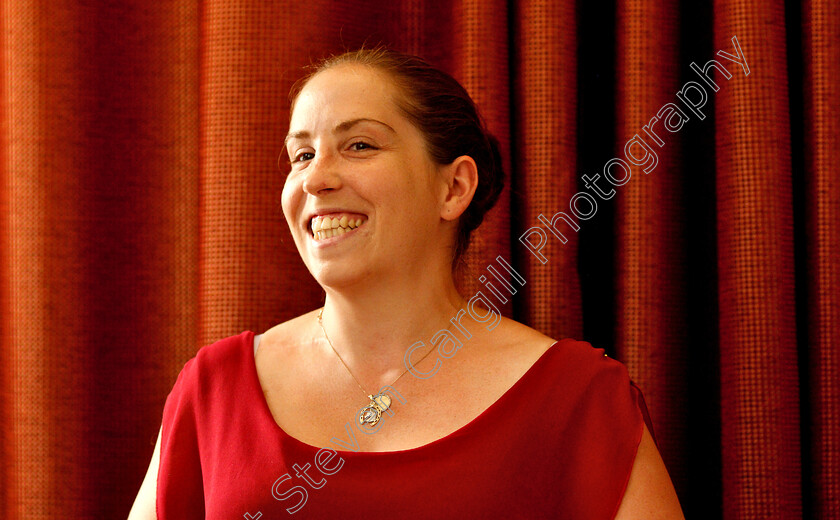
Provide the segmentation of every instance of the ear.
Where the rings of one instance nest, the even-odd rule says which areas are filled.
[[[465,155],[457,158],[451,163],[442,167],[443,171],[441,173],[446,182],[440,215],[444,220],[453,221],[459,218],[469,205],[477,188],[478,180],[477,166],[471,157]]]

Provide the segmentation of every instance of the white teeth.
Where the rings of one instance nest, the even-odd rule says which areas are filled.
[[[316,241],[322,240],[344,234],[360,226],[365,221],[360,218],[354,219],[345,215],[340,218],[336,217],[321,217],[317,216],[312,219],[311,224],[312,234]]]

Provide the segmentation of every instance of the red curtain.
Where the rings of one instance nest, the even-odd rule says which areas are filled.
[[[475,238],[459,281],[468,295],[481,287],[477,276],[501,254],[528,280],[505,312],[553,336],[586,339],[624,361],[647,397],[660,447],[688,518],[840,518],[840,101],[840,8],[836,2],[621,0],[602,2],[527,0],[235,2],[219,0],[137,1],[18,0],[2,4],[0,111],[0,335],[0,515],[4,518],[120,518],[126,516],[150,460],[164,401],[180,369],[200,346],[247,329],[259,332],[321,304],[323,295],[299,259],[278,205],[285,166],[277,161],[287,127],[289,88],[309,61],[347,48],[380,43],[423,56],[458,77],[475,98],[502,146],[510,178],[504,195]],[[543,222],[559,212],[574,213],[577,231],[558,220],[564,243]],[[725,67],[700,77],[711,59]],[[534,252],[540,232],[548,238],[542,249]]]

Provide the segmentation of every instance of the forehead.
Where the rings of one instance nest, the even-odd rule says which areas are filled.
[[[312,126],[320,122],[369,117],[393,119],[400,116],[395,98],[400,95],[398,88],[387,74],[368,66],[353,64],[341,64],[315,74],[305,85],[295,101],[290,123],[290,130],[303,129],[304,126]]]

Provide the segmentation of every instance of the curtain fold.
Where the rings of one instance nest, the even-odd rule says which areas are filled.
[[[807,348],[810,413],[808,425],[812,435],[808,460],[811,467],[810,479],[806,479],[809,499],[815,518],[840,518],[840,418],[840,289],[840,194],[840,117],[840,101],[835,93],[840,77],[840,11],[835,3],[824,1],[805,1],[803,8],[803,33],[805,129],[805,198],[807,239],[806,258],[808,315]]]
[[[126,455],[128,445],[151,454],[164,398],[185,358],[192,355],[196,341],[196,287],[198,147],[196,33],[195,3],[172,3],[150,11],[136,4],[86,6],[60,2],[3,2],[3,157],[2,286],[3,346],[2,414],[4,437],[0,501],[2,518],[107,518],[124,512],[128,491],[114,492],[119,481],[134,486],[148,462]]]
[[[622,0],[601,4],[540,0],[479,0],[370,2],[242,3],[219,0],[146,3],[22,0],[0,3],[0,178],[0,421],[0,516],[4,518],[125,518],[148,466],[166,397],[182,365],[203,345],[248,329],[259,332],[320,305],[324,296],[298,257],[279,205],[287,165],[282,146],[288,123],[288,92],[304,66],[328,54],[377,42],[424,56],[464,83],[502,146],[508,181],[499,203],[476,234],[458,281],[466,296],[483,289],[482,272],[501,255],[528,281],[503,312],[552,336],[590,340],[624,362],[645,394],[661,450],[688,518],[840,518],[840,122],[840,105],[834,92],[840,78],[840,6],[828,0],[807,0],[795,9],[783,2]],[[661,109],[670,102],[688,117],[681,129],[667,128]],[[727,70],[697,73],[713,59]]]
[[[526,281],[521,299],[516,303],[518,317],[528,317],[532,326],[553,337],[582,337],[583,328],[580,283],[577,275],[578,235],[572,232],[564,234],[565,244],[545,230],[542,235],[529,233],[531,229],[541,227],[540,215],[551,221],[556,213],[568,210],[568,202],[577,191],[577,109],[571,101],[577,98],[577,51],[576,47],[577,15],[575,2],[519,1],[515,12],[512,69],[514,76],[513,128],[516,136],[510,182],[512,202],[518,226],[510,225],[514,258]],[[547,242],[536,256],[521,240],[538,245],[540,236]]]
[[[602,173],[602,177],[611,172],[625,184],[613,187],[616,207],[616,252],[615,273],[617,289],[614,303],[616,315],[616,347],[619,358],[629,364],[631,376],[644,391],[654,425],[662,431],[659,447],[677,487],[684,488],[686,476],[679,472],[685,467],[684,456],[686,417],[686,317],[685,248],[686,230],[683,211],[683,171],[680,167],[682,134],[665,131],[656,119],[661,106],[673,100],[679,88],[679,7],[676,1],[621,0],[617,2],[616,53],[616,93],[615,156],[631,167],[630,174],[619,166]]]
[[[716,95],[716,154],[721,394],[724,518],[781,518],[801,515],[798,363],[795,318],[792,180],[788,85],[785,38],[784,4],[780,1],[756,4],[731,0],[717,0],[714,9],[714,41],[718,57],[743,55],[743,65],[726,60],[731,77]]]

